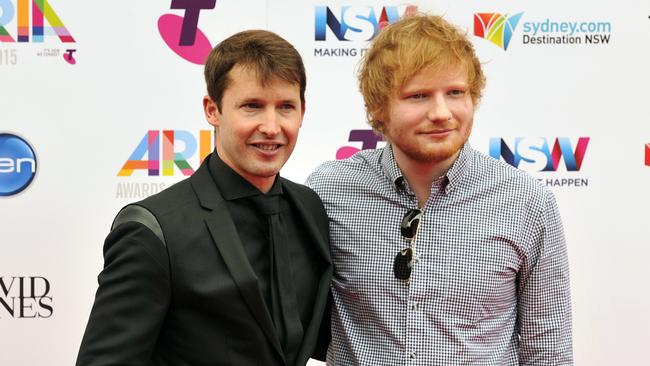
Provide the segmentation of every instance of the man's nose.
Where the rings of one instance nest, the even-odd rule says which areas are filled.
[[[452,114],[443,95],[435,95],[431,100],[429,110],[427,116],[428,119],[433,122],[440,121],[446,121],[452,119]]]
[[[278,117],[278,112],[273,108],[268,108],[263,115],[259,127],[258,125],[258,130],[262,133],[268,136],[274,136],[280,133],[281,129]]]

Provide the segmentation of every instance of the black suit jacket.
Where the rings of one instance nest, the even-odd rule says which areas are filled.
[[[191,177],[145,200],[125,207],[118,215],[104,245],[105,267],[98,277],[99,287],[77,360],[77,366],[130,365],[286,365],[281,346],[260,290],[257,279],[238,236],[235,226],[208,168],[209,156]],[[304,365],[314,350],[327,298],[332,269],[328,246],[328,221],[320,199],[311,189],[280,178],[286,197],[304,219],[302,224],[313,239],[304,245],[305,254],[291,260],[311,260],[313,271],[301,275],[301,281],[295,284],[297,297],[307,286],[318,287],[311,320],[306,328],[295,365]]]

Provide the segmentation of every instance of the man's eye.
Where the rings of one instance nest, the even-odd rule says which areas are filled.
[[[295,109],[295,106],[292,104],[288,103],[286,104],[282,104],[280,107],[280,109],[287,110],[291,110]]]
[[[448,94],[452,96],[461,96],[465,94],[466,93],[465,90],[459,89],[450,90]]]
[[[411,99],[416,99],[414,100],[422,99],[426,98],[426,94],[424,93],[413,93],[415,94],[411,94],[406,98]]]
[[[244,108],[249,109],[257,109],[261,107],[262,106],[258,103],[247,103],[243,105]]]

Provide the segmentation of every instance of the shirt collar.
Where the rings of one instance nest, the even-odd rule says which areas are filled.
[[[460,152],[459,155],[446,174],[447,180],[448,178],[448,183],[445,189],[447,194],[458,186],[459,186],[465,176],[467,176],[469,171],[471,167],[472,159],[474,155],[474,151],[469,143],[470,142],[466,142]]]
[[[460,151],[459,155],[445,175],[445,193],[448,193],[459,185],[463,178],[470,169],[474,150],[470,146],[469,142],[466,142]],[[395,161],[392,147],[389,142],[383,149],[381,156],[381,166],[384,173],[390,180],[395,188],[398,192],[405,191],[412,194],[408,183],[404,177],[402,172]],[[440,182],[440,178],[436,181]]]
[[[229,201],[246,197],[249,197],[263,194],[260,190],[237,173],[220,158],[215,150],[210,157],[209,166],[211,174],[224,199]],[[283,192],[278,173],[272,187],[265,195],[281,195]]]
[[[393,184],[393,186],[398,192],[404,190],[408,191],[407,187],[407,183],[403,175],[401,170],[398,166],[394,158],[392,146],[390,143],[387,143],[383,150],[381,154],[381,166],[384,173],[390,180]]]

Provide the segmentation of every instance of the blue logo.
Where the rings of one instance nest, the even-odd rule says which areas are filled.
[[[315,6],[315,41],[326,41],[326,29],[329,28],[338,41],[364,41],[371,40],[385,25],[395,22],[401,18],[397,6],[385,6],[378,9],[371,6],[341,6],[338,18],[337,12],[326,6]]]
[[[36,174],[37,166],[36,155],[33,149],[26,140],[13,134],[7,133],[0,133],[0,196],[9,196],[17,194],[27,188],[33,180]]]
[[[589,137],[579,137],[575,149],[572,148],[571,140],[566,137],[559,137],[550,140],[545,138],[531,139],[520,137],[515,138],[514,143],[514,149],[507,145],[503,138],[490,138],[490,156],[498,160],[502,157],[509,164],[517,168],[524,170],[531,171],[530,166],[526,169],[520,166],[521,162],[537,166],[531,170],[546,171],[558,171],[562,158],[564,160],[567,171],[580,171],[590,139]]]

